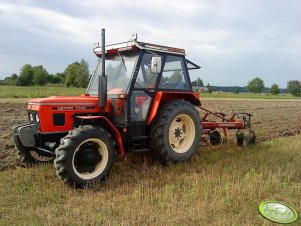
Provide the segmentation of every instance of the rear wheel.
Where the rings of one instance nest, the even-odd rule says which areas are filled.
[[[198,113],[193,105],[188,102],[178,100],[180,101],[174,101],[164,104],[160,109],[157,115],[152,124],[150,134],[150,142],[153,155],[167,165],[170,161],[174,163],[186,160],[192,157],[192,156],[196,151],[199,146],[200,139],[201,135],[201,126],[200,119]]]
[[[78,187],[82,187],[88,184],[94,184],[108,177],[113,165],[115,152],[114,143],[107,132],[101,128],[90,126],[84,126],[70,131],[68,135],[62,139],[61,144],[56,150],[56,157],[54,163],[57,174],[64,182]]]

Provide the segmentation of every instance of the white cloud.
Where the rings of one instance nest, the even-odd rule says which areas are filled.
[[[296,9],[301,6],[299,0],[293,0],[285,4],[286,10],[282,12],[283,3],[278,0],[248,0],[244,1],[224,0],[203,1],[193,0],[184,1],[178,0],[171,1],[153,0],[136,1],[122,0],[118,1],[114,0],[108,1],[91,0],[37,1],[33,0],[13,2],[5,0],[0,3],[0,32],[6,36],[15,35],[12,30],[20,32],[16,34],[22,39],[24,34],[28,35],[27,39],[26,48],[45,48],[50,53],[46,56],[41,55],[41,51],[32,51],[37,55],[26,55],[8,47],[12,46],[9,39],[0,38],[0,46],[3,52],[11,54],[8,58],[12,59],[18,54],[26,64],[31,58],[35,62],[44,62],[46,68],[51,67],[50,71],[54,71],[66,65],[71,58],[65,56],[78,53],[74,58],[80,58],[90,53],[93,43],[100,39],[100,30],[103,26],[107,31],[107,43],[113,43],[128,40],[132,33],[138,33],[139,40],[178,47],[185,48],[189,58],[193,58],[196,62],[208,60],[207,65],[219,65],[219,68],[207,67],[200,73],[209,74],[211,78],[216,77],[222,81],[224,73],[231,73],[238,78],[229,81],[237,84],[242,76],[238,70],[242,67],[233,62],[238,59],[248,60],[255,55],[263,59],[267,56],[275,60],[275,64],[280,63],[281,57],[288,59],[293,59],[288,74],[295,75],[301,68],[294,63],[294,59],[300,55],[299,51],[301,39],[298,23],[300,15]],[[267,65],[258,65],[257,71],[267,72],[264,76],[276,76],[283,85],[285,83],[279,71],[275,71],[273,64]],[[5,68],[0,67],[0,75],[16,72],[11,61]],[[59,54],[59,48],[64,52],[64,58],[57,59],[54,55]],[[247,66],[250,62],[245,61],[240,63]]]
[[[12,26],[23,28],[48,38],[55,38],[59,39],[66,38],[65,35],[67,34],[70,41],[84,42],[89,41],[90,37],[86,30],[90,28],[84,21],[52,11],[45,9],[37,8],[29,6],[20,5],[18,7],[12,4],[8,4],[5,6],[0,5],[1,8],[4,12],[6,18],[5,22]]]

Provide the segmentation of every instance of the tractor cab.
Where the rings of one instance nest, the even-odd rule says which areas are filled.
[[[201,68],[185,58],[185,50],[177,48],[158,45],[142,42],[138,42],[137,37],[133,40],[127,42],[105,46],[105,74],[107,78],[107,97],[111,100],[112,112],[112,121],[119,126],[125,125],[128,126],[141,125],[145,126],[150,122],[149,117],[150,112],[157,95],[163,93],[172,95],[172,93],[192,93],[192,89],[188,72],[188,70]],[[103,54],[98,44],[94,49],[94,53],[100,58],[95,71],[90,80],[87,90],[87,95],[98,96],[98,81],[101,76],[102,70],[102,60]]]

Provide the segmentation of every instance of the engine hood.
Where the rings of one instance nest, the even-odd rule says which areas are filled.
[[[91,105],[97,105],[98,103],[98,98],[93,96],[50,96],[52,97],[42,98],[36,98],[29,100],[28,104],[31,105],[74,105],[78,104]]]
[[[99,107],[98,102],[98,98],[93,96],[84,95],[82,96],[53,96],[45,98],[37,98],[29,100],[28,105],[29,114],[33,114],[38,115],[39,119],[40,132],[42,133],[65,132],[73,129],[74,125],[74,116],[78,114],[81,115],[96,115],[106,113],[109,117],[111,113],[111,101],[109,98],[107,101],[107,105],[104,113]]]
[[[60,111],[76,111],[76,112],[84,110],[92,110],[92,108],[94,112],[101,112],[101,111],[98,105],[98,97],[86,95],[81,95],[83,96],[53,96],[45,98],[36,98],[29,100],[28,105],[28,110],[40,110],[40,107],[44,107],[48,106],[49,107],[53,110]],[[109,98],[107,101],[107,105],[105,111],[106,112],[110,112],[111,108],[111,101]]]

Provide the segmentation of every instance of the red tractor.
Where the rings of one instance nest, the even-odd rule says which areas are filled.
[[[80,96],[56,96],[29,100],[28,107],[29,124],[17,125],[14,129],[14,135],[17,152],[22,163],[29,165],[39,162],[53,161],[58,177],[66,183],[80,187],[103,180],[110,174],[116,154],[124,155],[129,152],[151,151],[152,155],[165,164],[178,162],[189,159],[198,149],[202,132],[209,134],[211,143],[216,144],[220,143],[221,137],[215,128],[230,129],[249,129],[250,115],[243,114],[244,120],[226,119],[224,115],[213,113],[204,109],[207,113],[203,118],[203,124],[196,107],[201,107],[199,94],[193,92],[188,71],[201,68],[185,58],[185,53],[184,49],[163,46],[140,42],[135,38],[127,42],[105,46],[105,36],[103,28],[102,33],[102,45],[94,48],[94,53],[100,58],[95,71],[90,80],[86,93]],[[223,120],[219,123],[206,120],[209,113]],[[242,144],[247,140],[242,133],[237,132],[237,140]]]

